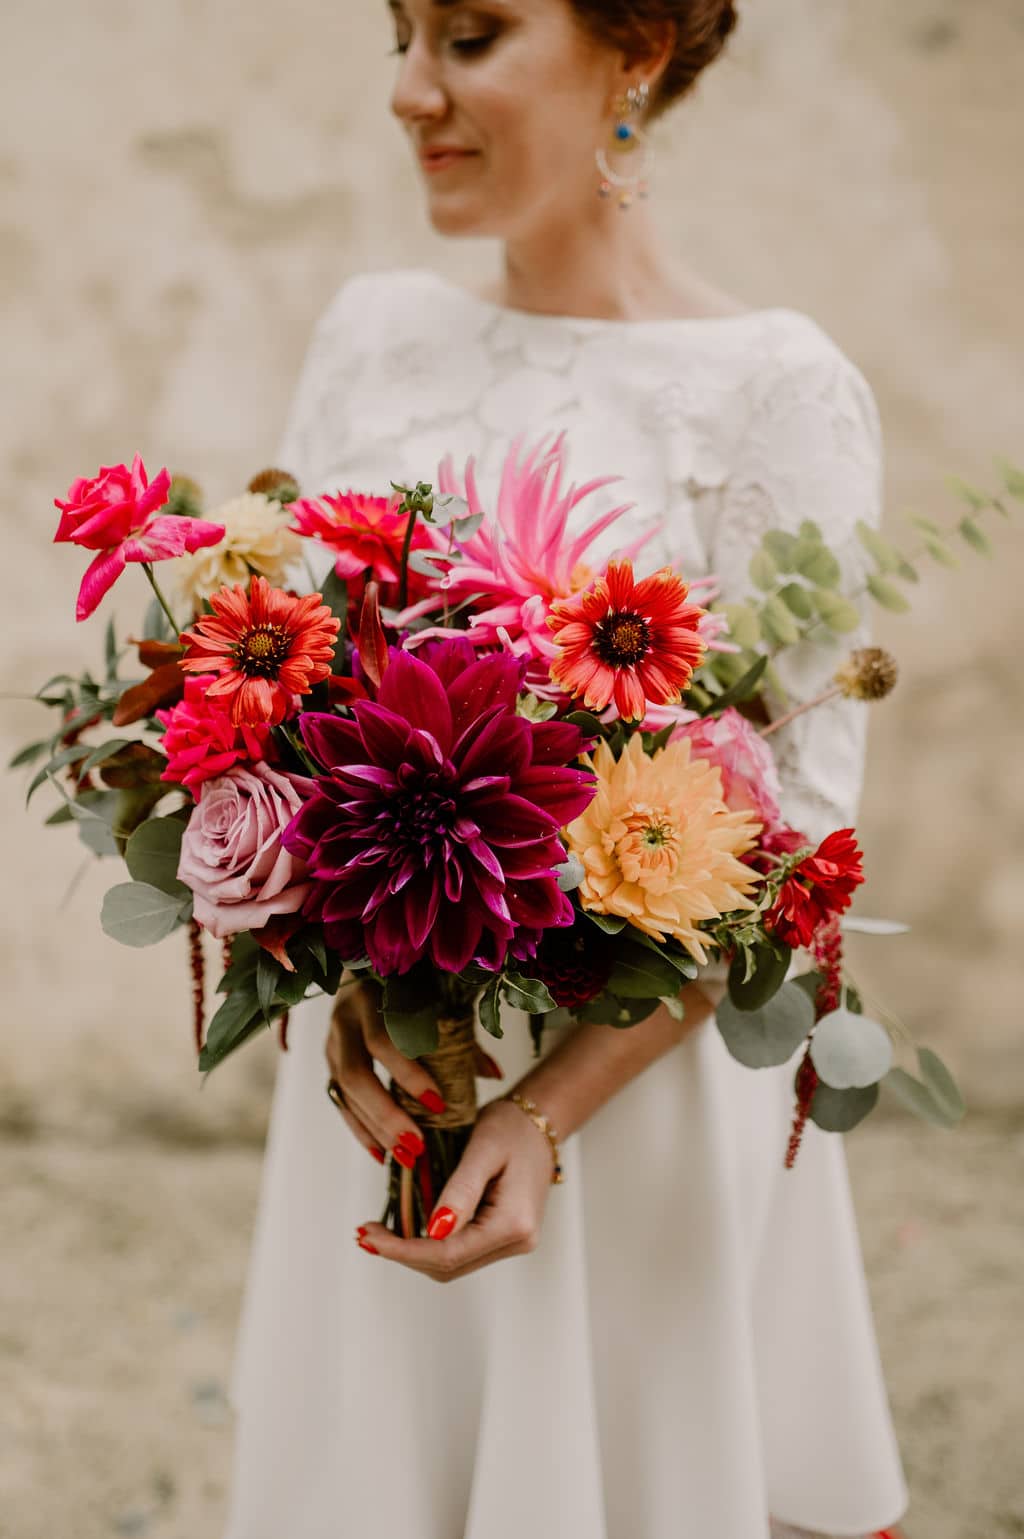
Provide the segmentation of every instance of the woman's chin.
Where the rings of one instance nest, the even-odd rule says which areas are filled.
[[[431,225],[437,233],[449,236],[485,236],[495,233],[491,226],[491,222],[477,200],[436,197],[428,199],[427,215]]]

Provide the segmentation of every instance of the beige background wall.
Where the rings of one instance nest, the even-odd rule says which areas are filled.
[[[341,280],[360,268],[427,263],[465,280],[497,260],[488,245],[445,243],[425,226],[416,172],[387,110],[391,38],[383,1],[6,0],[0,24],[5,80],[0,147],[0,359],[6,619],[1,688],[17,695],[102,643],[100,623],[76,630],[71,614],[81,564],[72,550],[52,547],[53,499],[76,476],[133,453],[192,472],[220,499],[272,456],[311,323]],[[39,1489],[54,1425],[67,1435],[70,1483],[21,1509],[17,1536],[59,1532],[76,1479],[97,1535],[136,1508],[156,1533],[216,1533],[228,1427],[171,1446],[180,1363],[191,1354],[225,1369],[252,1208],[274,1054],[265,1041],[199,1094],[189,1052],[187,973],[179,945],[128,953],[101,935],[97,910],[110,870],[85,869],[67,832],[41,831],[11,776],[3,801],[6,886],[0,1120],[12,1178],[8,1224],[23,1237],[27,1269],[9,1286],[21,1322],[0,1343],[20,1370],[18,1458],[0,1482],[18,1500]],[[906,507],[952,521],[960,512],[943,479],[949,471],[995,487],[994,454],[1024,460],[1024,206],[1020,200],[1022,0],[751,0],[731,54],[660,134],[653,197],[674,246],[698,269],[754,304],[786,304],[811,312],[861,365],[877,391],[886,433],[890,531]],[[982,1439],[986,1398],[969,1388],[987,1351],[998,1379],[997,1296],[953,1328],[950,1295],[977,1284],[965,1275],[935,1281],[944,1247],[993,1241],[948,1226],[975,1222],[1010,1171],[1011,1130],[1019,1125],[1021,860],[1019,594],[1024,533],[999,527],[998,560],[931,576],[911,617],[880,622],[904,669],[899,694],[877,709],[861,828],[871,879],[870,907],[912,924],[908,939],[857,943],[863,980],[957,1068],[975,1121],[952,1141],[901,1122],[857,1135],[854,1167],[892,1385],[926,1536],[1024,1533],[1024,1498],[998,1453],[1001,1415]],[[111,1245],[138,1281],[125,1331],[138,1350],[119,1378],[112,1343],[93,1329],[114,1276]],[[198,1336],[137,1301],[169,1274],[207,1298]],[[0,708],[4,750],[46,729],[41,708],[7,699]],[[92,1415],[122,1417],[127,1459],[94,1432],[88,1460],[70,1450]],[[157,1437],[141,1409],[151,1353],[167,1367]],[[908,1333],[926,1276],[933,1288],[934,1335]],[[142,582],[130,572],[116,595],[121,622],[131,623]],[[211,1425],[219,1413],[197,1367],[191,1398]],[[96,1355],[71,1389],[63,1363],[91,1345]],[[1002,1240],[986,1275],[1007,1282],[1015,1270]],[[936,1247],[914,1248],[926,1214]],[[949,1451],[938,1429],[963,1424]]]

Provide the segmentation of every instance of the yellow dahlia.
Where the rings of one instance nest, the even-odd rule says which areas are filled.
[[[621,917],[657,941],[676,938],[701,964],[709,960],[698,924],[736,910],[750,910],[756,906],[748,896],[760,878],[738,858],[754,846],[760,825],[748,810],[731,812],[722,798],[720,770],[703,759],[691,758],[689,740],[681,738],[647,756],[640,735],[634,734],[617,761],[607,743],[601,741],[593,755],[580,760],[597,775],[597,792],[585,811],[569,825],[564,838],[569,850],[580,858],[586,874],[578,892],[583,909]]]
[[[301,541],[288,527],[291,514],[279,502],[259,493],[247,493],[225,504],[217,510],[214,521],[225,526],[225,535],[219,543],[178,561],[173,572],[173,580],[179,597],[190,602],[194,610],[223,587],[247,586],[252,575],[264,575],[272,585],[280,585],[287,570],[300,556]]]

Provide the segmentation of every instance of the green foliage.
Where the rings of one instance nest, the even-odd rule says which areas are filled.
[[[730,641],[747,650],[754,650],[759,644],[762,638],[760,621],[757,611],[752,605],[744,603],[729,603],[722,606],[721,611],[725,616],[728,624]]]
[[[964,1116],[966,1108],[961,1094],[948,1069],[931,1049],[919,1048],[917,1054],[920,1080],[900,1068],[890,1069],[883,1082],[909,1110],[933,1124],[948,1129],[954,1127]]]
[[[130,874],[136,882],[147,883],[161,891],[178,898],[181,903],[189,898],[189,889],[176,877],[185,825],[179,817],[151,818],[140,824],[128,840],[125,850],[125,858]]]
[[[486,987],[479,1003],[479,1016],[481,1024],[487,1032],[496,1038],[501,1038],[504,1034],[500,1022],[498,996],[500,979],[496,977]]]
[[[761,606],[759,613],[761,628],[768,643],[774,647],[788,647],[796,644],[800,638],[800,631],[789,609],[778,597],[773,595],[767,598]]]
[[[751,945],[738,947],[729,969],[728,982],[729,998],[738,1010],[749,1012],[763,1007],[782,988],[792,955],[791,948],[777,942],[761,941]]]
[[[770,592],[775,586],[779,573],[779,569],[771,554],[762,545],[754,554],[749,563],[749,577],[753,585],[765,593]]]
[[[862,520],[858,520],[855,527],[858,539],[874,560],[880,572],[887,573],[894,573],[899,571],[903,557],[894,545],[880,533]]]
[[[811,597],[818,614],[829,629],[838,634],[847,634],[857,629],[861,622],[861,615],[857,605],[830,589],[814,588]]]
[[[980,554],[989,557],[993,554],[992,546],[990,541],[975,519],[965,515],[958,524],[958,529],[962,537],[970,547]]]
[[[441,1002],[431,968],[420,965],[401,975],[384,979],[382,1007],[386,1028],[392,1041],[407,1057],[412,1058],[435,1051],[438,1043],[438,1018]]]
[[[739,1062],[750,1068],[777,1066],[787,1061],[811,1031],[814,1023],[814,1008],[803,989],[787,982],[761,1008],[749,1011],[739,1009],[727,995],[721,1002],[716,1013],[717,1024],[729,1051]]]
[[[797,581],[791,581],[780,588],[777,596],[785,604],[787,608],[798,620],[807,621],[812,619],[814,615],[814,608],[808,588]]]
[[[870,574],[867,579],[867,588],[876,601],[884,607],[895,612],[907,612],[911,607],[908,600],[900,590],[889,580],[877,574]]]
[[[811,1059],[822,1081],[836,1090],[863,1089],[880,1081],[891,1067],[893,1055],[891,1039],[884,1026],[864,1014],[840,1007],[818,1021],[811,1042]]]
[[[502,984],[503,995],[510,1006],[530,1013],[546,1013],[556,1008],[556,1002],[549,992],[545,984],[539,980],[527,977],[515,971],[507,971],[504,976]]]
[[[717,716],[728,707],[740,704],[755,693],[769,665],[767,657],[761,656],[750,666],[732,686],[714,699],[701,714],[707,716]]]
[[[997,459],[996,464],[1002,476],[1005,488],[1010,495],[1019,500],[1024,501],[1024,471],[1004,459]]]
[[[131,882],[114,886],[104,897],[101,913],[102,928],[107,935],[125,945],[143,947],[156,944],[191,917],[191,898],[186,902],[147,883]]]
[[[864,1088],[840,1090],[819,1082],[814,1092],[810,1110],[810,1119],[824,1131],[843,1133],[850,1131],[873,1110],[879,1099],[879,1087],[876,1083]]]
[[[680,985],[678,972],[672,963],[657,951],[646,947],[631,939],[625,940],[620,938],[614,947],[614,960],[606,989],[618,999],[655,999],[667,993],[678,993]]]

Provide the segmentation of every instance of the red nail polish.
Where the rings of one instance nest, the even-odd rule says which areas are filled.
[[[357,1238],[365,1236],[367,1232],[366,1226],[358,1226],[356,1230],[356,1234]]]
[[[441,1114],[446,1108],[446,1103],[436,1091],[428,1089],[417,1097],[427,1110],[434,1114]]]
[[[437,1240],[442,1240],[450,1234],[457,1221],[456,1214],[449,1207],[440,1207],[431,1218],[428,1228],[428,1237]]]
[[[384,1165],[386,1157],[382,1149],[372,1147],[368,1150],[372,1156],[379,1164]]]
[[[357,1242],[361,1248],[374,1255],[378,1255],[379,1253],[377,1249],[367,1240],[359,1238]]]
[[[406,1147],[399,1142],[392,1148],[392,1154],[395,1160],[407,1169],[412,1169],[416,1163],[416,1156]]]
[[[403,1132],[396,1142],[409,1150],[417,1158],[423,1154],[425,1149],[425,1142],[420,1135],[410,1132]]]

